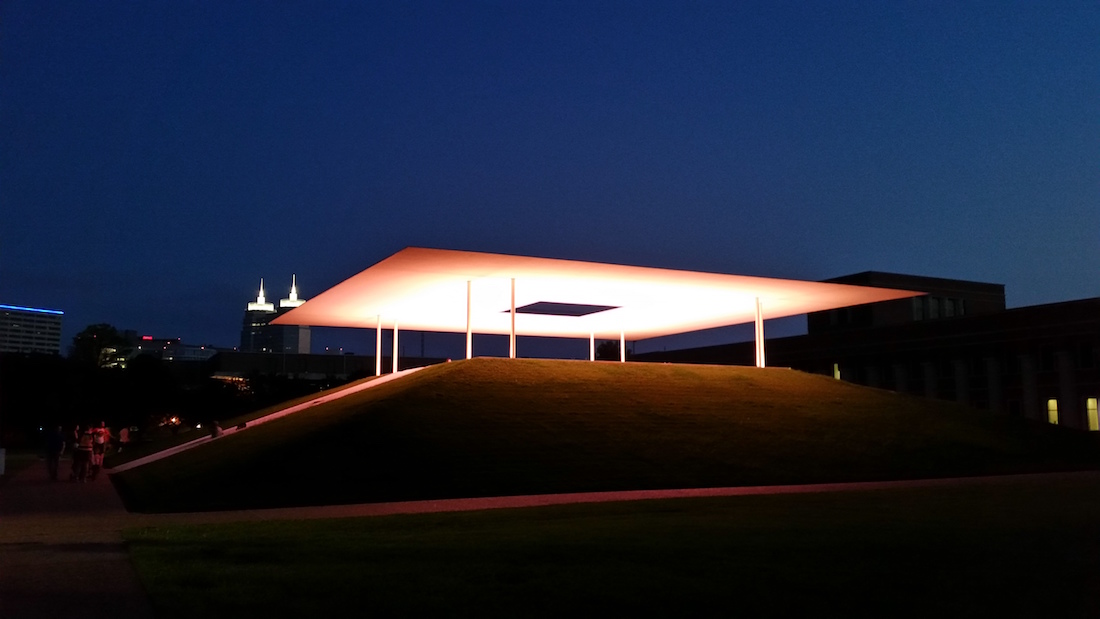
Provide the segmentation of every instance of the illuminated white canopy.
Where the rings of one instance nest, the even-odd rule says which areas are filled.
[[[495,334],[511,334],[511,308],[516,307],[515,333],[531,336],[619,338],[622,332],[632,341],[754,321],[757,298],[764,318],[776,318],[855,305],[916,296],[924,293],[860,286],[485,253],[408,247],[329,289],[273,321],[277,324],[371,328],[399,324],[401,329],[440,332],[468,332]]]

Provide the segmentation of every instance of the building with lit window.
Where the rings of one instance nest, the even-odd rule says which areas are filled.
[[[259,291],[256,301],[247,304],[242,326],[240,348],[240,352],[309,354],[311,342],[310,326],[300,325],[275,325],[269,324],[276,318],[303,304],[306,300],[299,298],[296,283],[296,276],[292,276],[292,283],[288,297],[280,300],[278,306],[266,300],[263,279],[261,279]]]
[[[100,367],[125,368],[137,357],[143,356],[170,362],[202,362],[210,359],[221,351],[213,345],[195,345],[182,343],[181,338],[160,338],[149,335],[139,335],[135,330],[126,330],[122,332],[123,342],[115,346],[104,348],[101,354]]]
[[[834,377],[854,383],[933,398],[951,400],[1005,414],[1093,431],[1100,430],[1097,402],[1100,397],[1100,297],[1005,310],[1004,285],[874,272],[867,272],[826,281],[923,291],[927,295],[807,314],[807,334],[767,340],[770,363]],[[749,342],[637,355],[639,360],[689,363],[752,364],[753,344]]]
[[[52,354],[56,355],[60,353],[61,335],[63,312],[58,310],[5,305],[0,305],[0,352],[18,352]]]

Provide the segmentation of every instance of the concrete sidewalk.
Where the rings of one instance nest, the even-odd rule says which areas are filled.
[[[44,460],[20,472],[0,487],[0,617],[24,619],[115,619],[126,617],[141,619],[154,617],[153,609],[132,565],[120,532],[127,520],[127,513],[106,475],[102,473],[96,481],[81,484],[69,481],[69,460],[62,460],[58,482],[49,481]]]

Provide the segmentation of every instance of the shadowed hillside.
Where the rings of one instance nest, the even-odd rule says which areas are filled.
[[[113,476],[132,510],[181,511],[609,490],[832,482],[1095,468],[1098,450],[1091,435],[999,416],[951,404],[914,398],[783,369],[494,359],[483,358],[434,366],[402,379],[213,442],[190,451]]]

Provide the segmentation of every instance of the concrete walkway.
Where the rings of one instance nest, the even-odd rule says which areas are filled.
[[[1100,472],[1090,472],[974,478],[753,487],[607,492],[438,500],[239,511],[166,514],[139,514],[127,512],[109,480],[101,475],[97,481],[81,484],[68,481],[68,461],[62,461],[63,481],[49,482],[43,461],[21,472],[0,486],[0,618],[45,619],[151,618],[155,615],[127,554],[120,531],[133,527],[295,519],[336,518],[526,507],[552,505],[677,498],[864,491],[906,488],[991,484],[1012,484],[1027,480],[1085,478],[1100,481]]]
[[[0,487],[0,617],[26,619],[117,619],[124,617],[143,619],[155,616],[149,600],[136,575],[120,533],[127,524],[126,511],[105,474],[95,481],[81,484],[68,481],[69,460],[62,460],[61,481],[52,482],[48,479],[44,460],[19,473]]]

